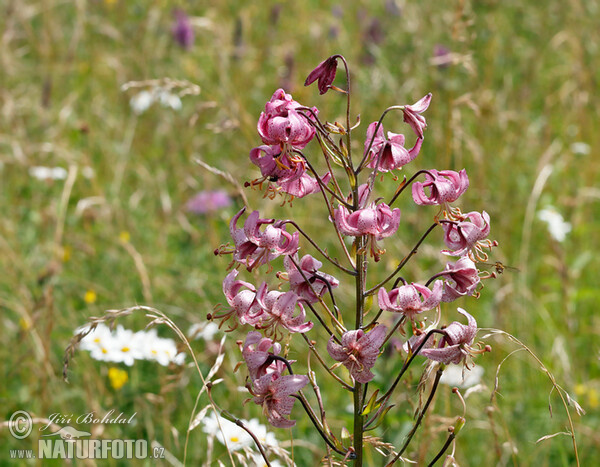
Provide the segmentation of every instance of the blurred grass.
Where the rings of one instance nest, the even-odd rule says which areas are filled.
[[[316,105],[329,121],[343,118],[344,100],[330,93],[319,99],[315,89],[301,87],[306,73],[331,53],[343,53],[352,67],[353,113],[361,113],[362,131],[389,105],[412,103],[430,90],[435,96],[427,115],[429,128],[417,167],[467,169],[472,185],[459,204],[466,210],[487,210],[492,218],[492,236],[501,243],[492,258],[520,268],[487,285],[480,300],[463,302],[482,327],[498,327],[520,337],[542,360],[561,385],[589,411],[585,417],[575,417],[582,466],[599,461],[598,372],[597,247],[600,241],[598,99],[600,37],[597,30],[600,4],[596,1],[547,2],[494,1],[402,2],[398,14],[375,2],[263,2],[254,5],[225,0],[217,6],[189,6],[186,13],[198,18],[194,48],[181,51],[169,35],[175,2],[6,1],[0,7],[0,176],[2,180],[0,232],[0,301],[3,333],[1,398],[5,420],[18,408],[40,415],[116,410],[138,414],[135,426],[108,426],[102,437],[156,439],[182,460],[186,426],[201,382],[191,369],[166,369],[143,361],[128,369],[130,380],[119,392],[111,388],[107,375],[109,365],[93,361],[83,352],[77,355],[67,385],[60,379],[62,355],[75,327],[107,309],[142,303],[162,309],[185,329],[222,301],[221,284],[227,260],[213,257],[212,250],[228,239],[227,221],[242,203],[210,216],[196,217],[184,211],[184,202],[197,191],[222,187],[224,182],[193,163],[194,155],[244,181],[257,176],[246,155],[258,142],[256,118],[275,89],[283,85],[303,104]],[[522,352],[505,363],[500,374],[500,397],[492,411],[487,392],[468,399],[467,425],[458,438],[457,459],[461,465],[574,465],[569,437],[557,437],[536,445],[537,438],[564,430],[566,419],[545,377]],[[125,82],[164,77],[188,80],[202,87],[201,95],[184,97],[181,112],[155,106],[137,117],[127,103],[135,92],[119,90]],[[574,226],[564,243],[555,242],[534,213],[551,204]],[[401,256],[428,224],[421,211],[405,205],[402,224],[415,226],[387,250]],[[256,406],[225,403],[244,382],[241,373],[214,391],[223,405],[241,418],[259,415]],[[411,407],[401,399],[398,410],[383,428],[384,439],[398,443],[410,426]],[[514,347],[497,339],[493,352],[476,361],[485,367],[484,382],[491,390],[496,367]],[[65,181],[40,181],[28,176],[28,168],[40,165],[66,167],[74,177],[71,190]],[[302,200],[295,200],[293,214],[314,233],[326,226]],[[285,211],[256,192],[247,192],[252,206],[268,217]],[[435,44],[445,45],[458,59],[445,69],[430,64]],[[443,444],[433,416],[414,448]],[[189,458],[193,464],[205,459],[204,433],[192,431]],[[215,358],[215,344],[194,342],[205,373]],[[450,417],[461,411],[450,397],[440,395],[435,413]],[[240,333],[229,338],[229,354],[220,373],[230,376],[238,358],[234,343]],[[434,251],[422,250],[424,269],[437,270],[443,263]],[[306,423],[300,421],[293,437],[321,444]],[[25,447],[2,429],[0,438],[5,449]],[[296,448],[298,465],[313,465],[317,458]],[[147,322],[140,314],[122,323],[138,330]],[[324,390],[324,402],[341,407],[338,394]],[[535,194],[533,188],[547,165],[551,173]],[[589,144],[589,154],[577,153],[572,143]],[[399,127],[400,117],[390,117],[385,128]],[[360,129],[353,138],[359,153],[362,145]],[[83,299],[89,290],[98,296],[93,304]],[[331,422],[335,430],[341,428],[342,415]],[[82,174],[86,166],[95,174],[88,180]],[[548,414],[549,396],[555,412]]]

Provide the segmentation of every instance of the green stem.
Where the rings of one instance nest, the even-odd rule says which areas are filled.
[[[440,379],[442,375],[444,366],[441,364],[436,373],[435,379],[429,396],[416,422],[411,431],[408,435],[406,440],[404,444],[398,453],[391,462],[390,461],[385,467],[391,467],[401,456],[405,451],[417,430],[420,424],[432,401],[438,386]]]

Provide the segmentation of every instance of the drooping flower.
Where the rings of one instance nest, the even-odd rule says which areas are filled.
[[[413,105],[405,105],[403,111],[403,116],[404,122],[409,124],[419,139],[423,139],[423,131],[427,126],[425,118],[421,114],[428,108],[433,94],[429,93]]]
[[[205,214],[218,211],[224,208],[231,206],[232,202],[231,198],[225,190],[216,190],[212,191],[202,191],[198,193],[186,202],[185,207],[186,211],[196,214]]]
[[[322,267],[322,263],[314,258],[310,255],[306,255],[298,262],[297,256],[294,256],[294,260],[300,265],[300,271],[292,261],[290,256],[284,257],[284,266],[287,272],[291,290],[295,292],[300,297],[309,303],[315,303],[327,290],[327,283],[331,289],[338,287],[339,282],[335,277],[318,271]]]
[[[344,333],[341,339],[341,345],[336,343],[332,336],[328,342],[327,347],[328,352],[333,359],[340,362],[349,370],[352,377],[359,383],[366,383],[370,381],[374,378],[374,374],[370,371],[373,367],[375,363],[381,347],[385,339],[387,327],[381,325],[376,327],[367,333],[360,329],[351,331]]]
[[[264,281],[257,290],[251,283],[235,279],[239,272],[234,269],[226,277],[223,282],[223,292],[227,301],[231,308],[228,312],[215,316],[214,319],[228,319],[231,315],[235,314],[241,324],[248,324],[254,326],[260,323],[264,311],[259,301],[262,296],[267,293],[267,285]]]
[[[455,321],[442,330],[443,336],[435,346],[431,346],[435,336],[430,337],[423,348],[419,353],[432,360],[448,364],[452,363],[457,364],[466,359],[466,357],[474,353],[470,346],[472,345],[477,331],[477,321],[468,313],[464,309],[458,308],[459,313],[467,317],[468,325]],[[418,339],[413,348],[421,344]]]
[[[442,296],[442,302],[450,302],[464,296],[469,296],[474,293],[480,281],[479,273],[474,262],[469,257],[465,256],[453,263],[447,263],[445,269],[442,274],[444,278],[444,290]]]
[[[383,310],[404,313],[410,320],[414,319],[417,314],[436,308],[440,302],[442,297],[443,281],[435,281],[432,290],[425,286],[414,283],[401,286],[393,289],[388,293],[384,287],[380,288],[378,294],[379,305]]]
[[[172,28],[173,39],[183,48],[187,50],[193,46],[194,40],[194,32],[190,20],[184,11],[180,9],[174,10],[175,22]]]
[[[237,222],[246,209],[242,208],[230,221],[230,232],[235,244],[234,260],[244,264],[249,271],[262,264],[266,264],[276,257],[295,253],[299,247],[299,232],[291,234],[285,231],[285,223],[271,219],[259,219],[259,211],[253,211],[246,220],[243,228],[237,228]],[[260,230],[261,225],[266,225],[265,231]]]
[[[256,327],[261,329],[265,329],[271,333],[276,334],[280,327],[285,329],[291,333],[304,333],[312,329],[313,323],[306,320],[306,315],[303,305],[298,301],[299,297],[293,291],[285,292],[271,291],[260,297],[260,303],[266,315],[261,316],[261,321]],[[296,316],[293,316],[297,305],[300,310]]]
[[[315,134],[315,129],[304,116],[301,115],[295,110],[302,105],[293,100],[291,95],[285,93],[283,89],[278,89],[273,95],[271,99],[265,106],[265,111],[260,114],[257,128],[260,136],[263,142],[268,145],[279,145],[283,152],[288,152],[291,148],[302,149],[311,141]],[[313,109],[315,113],[318,111]]]
[[[456,201],[466,190],[470,184],[465,170],[464,169],[459,172],[449,170],[439,171],[432,169],[425,173],[426,178],[424,182],[415,182],[412,186],[412,194],[414,202],[419,205],[440,205]],[[429,190],[429,195],[426,194],[426,190]]]
[[[365,143],[365,152],[366,152],[372,138],[373,142],[369,151],[369,163],[366,165],[370,168],[377,168],[381,172],[388,172],[400,168],[415,159],[419,153],[423,141],[422,136],[418,138],[414,146],[409,151],[404,147],[405,139],[405,135],[388,132],[387,140],[384,135],[383,125],[380,124],[375,135],[375,129],[379,123],[374,122],[369,125],[367,131],[367,135]]]
[[[302,389],[309,381],[308,377],[304,375],[286,375],[282,376],[279,372],[272,372],[264,375],[253,382],[252,389],[253,399],[256,404],[263,406],[263,410],[269,421],[273,426],[281,428],[289,428],[294,426],[296,422],[287,418],[291,413],[295,400],[291,395]]]
[[[391,209],[386,203],[381,203],[377,205],[373,202],[369,206],[351,213],[345,206],[341,205],[334,211],[334,221],[337,228],[343,235],[356,236],[369,235],[368,244],[371,255],[375,258],[375,261],[379,261],[380,257],[385,251],[380,248],[377,241],[392,235],[397,231],[400,222],[401,212],[399,208]]]
[[[399,208],[391,209],[386,203],[372,204],[368,207],[364,208],[351,213],[345,206],[341,205],[334,212],[335,223],[341,233],[345,235],[353,236],[372,235],[378,240],[391,236],[397,231],[400,222],[401,212]]]
[[[320,191],[319,182],[315,178],[310,176],[306,173],[303,173],[299,178],[283,179],[278,182],[279,185],[283,191],[295,197],[300,198]],[[322,184],[327,185],[331,179],[331,173],[328,172],[320,178]]]
[[[326,93],[329,89],[335,78],[337,67],[337,60],[336,56],[331,56],[319,64],[308,76],[305,81],[304,86],[308,86],[318,79],[318,88],[321,95]]]
[[[243,347],[242,354],[247,366],[250,377],[252,381],[274,371],[283,371],[284,362],[279,361],[272,361],[271,356],[278,355],[281,350],[281,345],[268,338],[262,337],[261,332],[253,331],[248,333]],[[270,348],[273,351],[269,352]]]
[[[469,219],[456,222],[444,222],[442,225],[445,232],[444,239],[445,244],[448,246],[449,250],[442,250],[442,253],[451,256],[463,256],[471,252],[472,249],[480,250],[479,243],[489,235],[490,229],[490,216],[484,211],[481,213],[474,211],[463,215],[463,219]],[[486,246],[493,246],[492,242],[488,241]]]

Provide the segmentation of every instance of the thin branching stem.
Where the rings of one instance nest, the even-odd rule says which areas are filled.
[[[320,355],[308,337],[303,333],[302,336],[307,344],[309,348],[326,371],[339,383],[346,389],[353,393],[354,388],[334,373]]]
[[[403,110],[405,106],[391,106],[386,109],[382,114],[375,128],[373,135],[370,140],[366,150],[360,163],[355,172],[355,175],[359,173],[363,170],[378,130],[381,126],[384,118],[390,111],[395,110]]]
[[[337,259],[330,257],[327,252],[321,249],[316,243],[295,221],[291,220],[286,220],[281,223],[283,224],[290,224],[300,232],[309,242],[321,255],[335,266],[346,273],[352,276],[357,276],[357,271],[349,269],[343,266],[339,263]]]
[[[233,421],[236,425],[240,427],[249,434],[254,441],[259,450],[261,455],[266,463],[267,467],[271,467],[271,463],[269,461],[266,453],[264,448],[255,434],[239,419],[228,412],[222,409],[221,415]]]
[[[396,323],[390,331],[382,344],[382,348],[385,345],[398,328],[403,324],[406,319],[406,315],[403,315]]]
[[[331,311],[322,298],[317,292],[314,288],[310,280],[308,279],[298,263],[293,256],[289,256],[289,258],[296,268],[301,275],[303,279],[309,286],[312,292],[319,300],[319,301],[326,311],[334,323],[341,329],[345,329],[343,325],[339,322],[337,318]],[[318,318],[321,323],[329,333],[329,334],[335,338],[339,344],[339,341],[334,334],[323,321],[320,316],[314,308],[310,302],[306,301],[305,303],[310,307],[313,312]],[[323,281],[328,284],[327,280]]]
[[[321,436],[330,448],[340,455],[345,456],[347,453],[337,448],[334,443],[324,431],[322,426],[316,415],[310,406],[304,395],[300,392],[299,394],[292,394],[291,397],[293,397],[300,401],[311,421]]]
[[[414,425],[412,429],[408,434],[404,444],[396,456],[385,467],[390,467],[399,459],[406,449],[410,443],[430,405],[433,399],[435,394],[441,377],[443,372],[443,366],[440,366],[437,371],[430,394]]]
[[[391,207],[396,200],[405,189],[420,175],[424,173],[430,175],[434,180],[435,178],[431,172],[427,170],[420,170],[414,174],[408,181],[404,181],[402,186],[393,196],[388,204]]]
[[[451,432],[448,437],[445,443],[437,454],[428,465],[428,467],[432,466],[442,457],[445,452],[449,447],[456,437],[456,434],[453,432]]]
[[[330,157],[327,153],[328,150],[320,136],[317,136],[317,140],[321,147],[324,157],[326,163],[330,174],[331,174],[331,179],[338,193],[343,197],[343,193],[339,184],[337,178],[333,169],[331,165]],[[344,165],[346,167],[344,159],[340,159]]]
[[[312,165],[305,159],[307,165],[308,165],[309,169],[314,176],[317,180],[317,182],[321,188],[323,191],[323,189],[333,196],[340,204],[342,204],[348,208],[350,207],[350,204],[345,201],[342,197],[326,185],[321,179]]]
[[[345,68],[346,74],[347,87],[346,92],[347,99],[346,112],[346,141],[348,153],[348,162],[352,171],[353,169],[353,164],[351,154],[351,129],[350,124],[351,102],[351,86],[349,68],[347,62],[343,56],[338,54],[333,57],[339,58],[343,63]]]
[[[423,242],[429,234],[439,223],[433,223],[428,229],[422,236],[417,243],[406,257],[402,260],[394,271],[386,278],[382,281],[370,289],[365,292],[365,295],[371,295],[375,293],[378,289],[384,285],[396,275],[406,264],[410,260],[413,255],[417,253],[418,249]]]

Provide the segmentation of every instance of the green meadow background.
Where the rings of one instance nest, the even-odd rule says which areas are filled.
[[[498,0],[302,2],[221,2],[3,0],[0,4],[0,317],[0,400],[3,421],[19,408],[42,418],[54,413],[137,412],[136,424],[95,427],[97,437],[156,440],[178,461],[182,461],[187,427],[202,381],[192,366],[164,367],[143,360],[131,367],[92,360],[87,352],[77,352],[69,369],[69,383],[62,381],[63,355],[76,327],[107,310],[142,304],[162,310],[184,331],[225,300],[220,287],[230,258],[213,256],[213,250],[228,240],[228,221],[244,205],[238,187],[196,164],[197,157],[242,183],[260,175],[247,159],[249,149],[260,144],[255,123],[266,101],[282,86],[304,105],[318,105],[323,119],[343,121],[345,98],[332,92],[320,97],[316,86],[302,87],[305,77],[319,62],[333,53],[343,53],[351,67],[354,117],[360,113],[362,124],[353,135],[355,155],[361,156],[365,127],[391,105],[413,103],[428,92],[433,93],[424,145],[418,159],[403,170],[409,176],[420,168],[467,169],[471,186],[459,201],[463,211],[484,210],[491,214],[492,237],[500,243],[489,258],[517,268],[487,282],[481,296],[444,307],[445,321],[462,320],[454,305],[465,307],[483,328],[501,328],[523,342],[588,414],[580,416],[571,408],[581,466],[600,462],[600,413],[598,249],[600,237],[599,35],[600,3],[596,0],[546,1]],[[539,438],[568,430],[567,414],[540,365],[524,350],[506,357],[519,347],[504,337],[487,338],[494,351],[478,358],[485,388],[467,398],[467,423],[457,438],[456,459],[461,466],[505,465],[568,466],[576,463],[572,440],[564,434],[536,443]],[[291,216],[333,251],[332,230],[317,196],[293,201],[293,208],[264,198],[259,190],[243,189],[249,205],[265,216]],[[260,417],[260,407],[244,403],[244,371],[232,372],[241,357],[235,340],[243,340],[246,330],[239,329],[225,339],[225,360],[215,378],[226,378],[212,390],[215,402],[240,418]],[[463,411],[447,386],[441,386],[432,410],[407,454],[422,463],[433,457],[446,438],[445,428]],[[179,112],[156,104],[140,115],[134,113],[128,102],[140,89],[121,90],[126,82],[164,78],[185,80],[200,87],[200,94],[183,96]],[[436,209],[416,208],[408,196],[400,200],[403,217],[397,236],[384,241],[388,254],[370,278],[384,277],[427,228]],[[372,434],[398,446],[411,426],[420,366],[416,364],[385,423]],[[317,465],[325,449],[296,406],[292,415],[300,421],[294,430],[272,429],[300,466]],[[407,270],[406,279],[418,281],[443,268],[442,235],[437,231]],[[351,397],[318,374],[333,431],[349,426]],[[226,189],[234,199],[233,206],[204,216],[186,212],[185,204],[197,191]],[[217,441],[211,460],[206,458],[207,437],[198,427],[189,434],[188,465],[230,461]],[[194,24],[195,42],[190,50],[181,49],[171,35],[174,7],[184,8]],[[536,213],[551,206],[573,226],[563,242],[554,239]],[[22,441],[12,438],[5,425],[0,430],[0,464],[10,463],[8,449],[36,448],[39,432]],[[220,333],[213,341],[191,341],[205,376],[218,355]],[[384,388],[403,359],[401,352],[385,353],[372,386]],[[70,173],[65,180],[38,180],[28,173],[33,166],[62,167]],[[142,330],[149,320],[141,312],[119,320],[127,329]],[[118,390],[107,376],[111,366],[127,371],[127,382]],[[387,117],[386,130],[410,134],[398,113]],[[340,288],[342,312],[351,321],[350,283]],[[305,370],[304,343],[294,339],[290,356]],[[450,63],[442,66],[433,53],[437,46],[448,48]],[[382,465],[382,458],[370,449],[368,465]],[[388,175],[381,185],[391,194],[397,184]],[[326,336],[311,330],[313,338],[324,348]],[[160,336],[176,337],[168,328],[159,326]],[[499,365],[497,397],[490,399]],[[308,146],[317,161],[317,146]],[[209,404],[204,394],[198,407]]]

